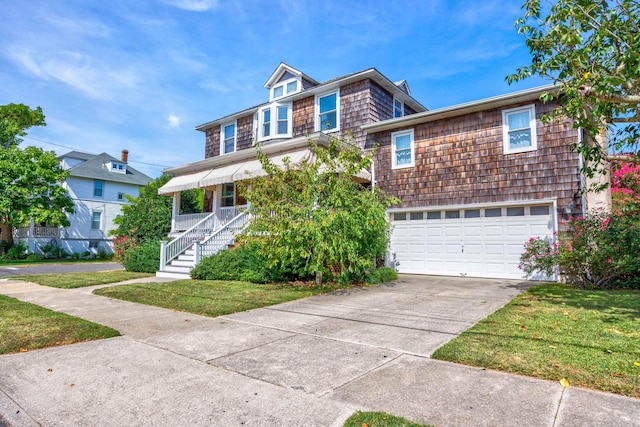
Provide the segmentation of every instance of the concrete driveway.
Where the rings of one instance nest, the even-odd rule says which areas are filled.
[[[382,410],[440,426],[475,425],[639,425],[640,401],[573,388],[565,390],[559,384],[435,361],[427,358],[434,350],[523,291],[528,284],[513,281],[417,276],[403,276],[396,282],[375,287],[348,290],[213,319],[99,297],[90,293],[93,288],[70,290],[53,289],[20,282],[0,282],[0,292],[116,328],[125,336],[121,337],[0,357],[0,415],[11,425],[175,425],[340,426],[354,410]]]

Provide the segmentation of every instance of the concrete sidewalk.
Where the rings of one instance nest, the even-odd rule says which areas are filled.
[[[90,294],[96,287],[67,290],[48,288],[22,282],[0,282],[0,293],[119,329],[122,337],[4,356],[0,356],[0,416],[10,425],[176,425],[339,426],[356,410],[380,410],[438,426],[476,425],[481,426],[640,426],[640,400],[574,388],[563,389],[558,383],[499,373],[428,359],[435,349],[498,308],[527,287],[515,281],[415,276],[401,276],[400,281],[376,287],[353,289],[217,318],[209,318],[105,298]]]

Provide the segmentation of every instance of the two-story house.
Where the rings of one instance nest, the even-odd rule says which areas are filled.
[[[28,246],[30,252],[39,253],[46,244],[58,245],[68,253],[76,253],[81,254],[88,251],[94,254],[101,250],[107,253],[112,253],[112,240],[108,232],[116,228],[113,221],[116,216],[121,213],[121,207],[129,203],[125,196],[139,197],[139,189],[153,179],[128,165],[128,150],[123,150],[119,159],[104,153],[96,155],[75,150],[58,157],[61,167],[69,172],[68,176],[62,186],[68,191],[69,197],[73,200],[75,213],[69,216],[70,225],[66,227],[48,227],[31,224],[18,232],[18,240]]]
[[[264,173],[255,157],[254,142],[262,142],[262,150],[277,164],[286,156],[294,163],[309,157],[308,137],[323,146],[330,136],[350,132],[360,148],[366,151],[379,144],[369,180],[403,202],[388,211],[393,226],[390,253],[400,272],[481,277],[522,278],[517,266],[524,242],[532,236],[552,236],[561,220],[573,212],[581,212],[586,205],[581,195],[580,157],[568,147],[580,137],[569,121],[541,124],[540,117],[554,108],[555,104],[542,104],[537,100],[549,87],[533,89],[437,110],[428,111],[411,96],[406,81],[395,83],[373,68],[320,83],[282,62],[265,83],[269,96],[268,102],[195,127],[205,133],[205,160],[165,170],[175,176],[159,192],[174,197],[173,229],[179,231],[194,228],[163,248],[161,271],[187,274],[190,265],[202,255],[222,250],[246,219],[239,208],[246,203],[235,192],[235,183]],[[204,188],[206,215],[178,216],[179,192],[190,188]],[[196,251],[207,250],[179,260],[196,238],[204,244],[195,244]]]

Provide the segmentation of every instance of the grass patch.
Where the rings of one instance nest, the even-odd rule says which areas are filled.
[[[361,427],[365,426],[372,427],[432,427],[429,425],[415,423],[404,418],[392,415],[382,412],[364,412],[358,411],[348,418],[344,423],[344,427]]]
[[[534,286],[502,308],[436,351],[433,358],[557,381],[565,377],[571,385],[640,398],[640,295],[640,290],[582,290],[558,284]]]
[[[180,280],[171,282],[159,283],[141,283],[104,288],[95,290],[93,294],[139,303],[213,317],[276,304],[345,288],[344,286],[333,284],[318,286],[307,283],[285,284],[255,284],[247,282],[235,281]]]
[[[130,272],[123,270],[114,270],[110,271],[77,273],[65,273],[43,274],[32,275],[12,276],[11,279],[17,279],[39,284],[40,285],[58,288],[68,289],[84,287],[103,284],[115,283],[128,280],[153,276],[154,274]]]
[[[61,313],[52,311],[36,305],[20,301],[0,294],[0,350],[0,354],[14,353],[48,347],[119,336],[119,332],[113,329]]]

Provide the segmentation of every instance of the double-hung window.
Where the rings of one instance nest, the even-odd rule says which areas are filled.
[[[221,202],[221,207],[230,207],[235,205],[235,187],[234,183],[222,183]]]
[[[92,214],[91,229],[94,230],[100,230],[101,228],[101,219],[102,213],[99,211],[94,211]]]
[[[394,98],[394,118],[403,117],[404,115],[404,103],[398,99]]]
[[[528,106],[520,107],[503,111],[503,134],[504,154],[516,153],[537,150],[535,119],[535,109],[533,104]]]
[[[234,122],[222,126],[221,134],[222,144],[222,154],[226,154],[234,152],[236,148],[236,123]]]
[[[391,137],[392,139],[391,143],[392,147],[392,168],[394,169],[414,166],[415,162],[414,137],[414,129],[406,130],[392,133]]]
[[[332,93],[319,96],[316,99],[316,128],[320,131],[325,131],[338,130],[340,126],[339,119],[339,92],[337,91]]]
[[[104,193],[104,181],[100,180],[94,180],[94,189],[93,193],[94,197],[103,197]]]
[[[292,131],[292,103],[273,103],[259,111],[258,117],[259,121],[258,127],[259,131],[258,140],[266,140],[272,138],[284,138],[291,137]]]

